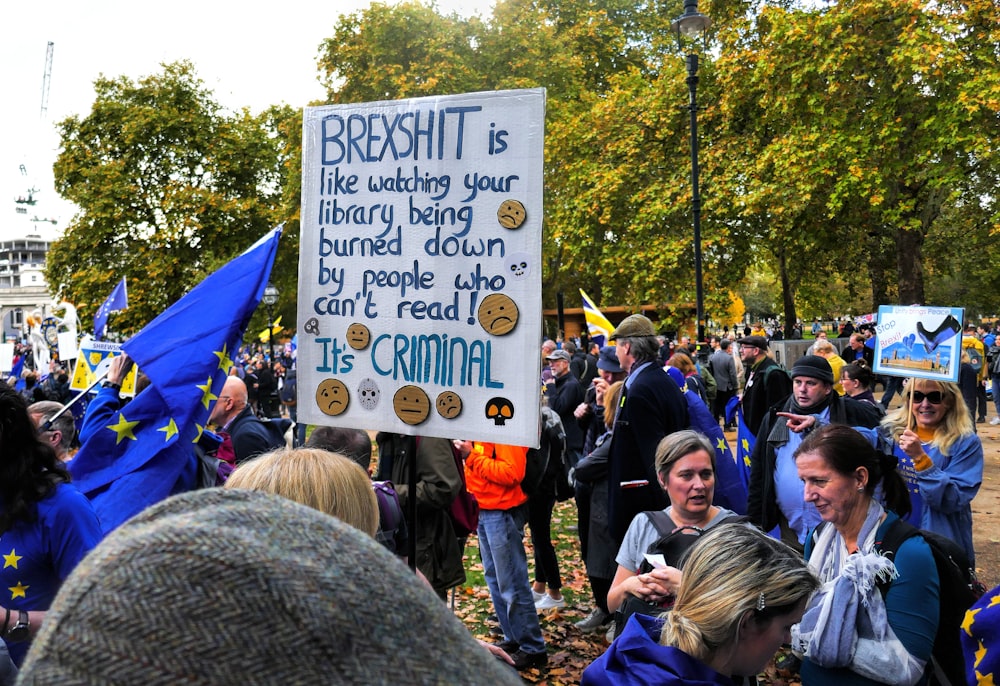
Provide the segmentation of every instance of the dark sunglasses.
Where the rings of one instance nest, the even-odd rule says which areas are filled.
[[[911,403],[918,404],[922,402],[926,399],[931,404],[936,405],[941,404],[943,400],[943,395],[941,391],[934,391],[926,393],[914,390],[912,393]]]

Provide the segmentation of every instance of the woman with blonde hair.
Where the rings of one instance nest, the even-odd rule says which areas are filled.
[[[257,490],[272,493],[300,503],[335,517],[373,537],[378,530],[379,520],[378,504],[369,477],[358,464],[342,455],[315,448],[283,448],[259,456],[239,466],[226,481],[225,488]]]
[[[632,615],[622,634],[603,655],[583,672],[581,686],[607,686],[659,684],[712,684],[732,686],[734,677],[757,675],[782,643],[789,642],[791,626],[801,620],[809,596],[820,584],[797,551],[747,525],[735,523],[719,525],[699,538],[689,553],[673,610],[660,616]]]

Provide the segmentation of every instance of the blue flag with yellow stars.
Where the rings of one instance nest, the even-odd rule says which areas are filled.
[[[726,422],[732,424],[736,419],[737,427],[737,440],[736,461],[745,485],[748,491],[751,465],[751,458],[755,441],[755,436],[749,429],[745,422],[740,398],[735,396],[729,400],[725,409]]]
[[[666,371],[678,384],[688,406],[690,428],[706,436],[715,448],[716,468],[716,480],[713,501],[714,505],[729,509],[740,515],[746,515],[748,493],[747,488],[748,478],[744,478],[738,465],[734,458],[723,431],[702,398],[688,387],[681,373],[673,367],[667,367]]]
[[[105,427],[88,437],[75,457],[68,464],[75,486],[92,501],[105,532],[111,531],[137,512],[173,494],[193,488],[199,464],[193,447],[203,431],[212,405],[223,385],[244,332],[268,282],[281,232],[280,225],[241,255],[213,273],[124,344],[123,349],[149,378],[151,384],[131,401],[115,411]]]

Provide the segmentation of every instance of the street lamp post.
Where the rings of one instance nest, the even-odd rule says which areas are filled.
[[[692,199],[692,206],[696,293],[697,339],[699,346],[705,339],[704,301],[703,290],[701,236],[700,226],[701,206],[699,183],[697,116],[698,53],[691,51],[686,55],[686,62],[688,75],[686,80],[689,90],[690,138]],[[684,14],[673,21],[672,27],[677,36],[679,46],[684,47],[682,36],[692,39],[703,38],[711,23],[709,17],[699,12],[697,0],[684,0]]]
[[[273,334],[273,323],[272,308],[277,303],[280,293],[278,289],[272,284],[268,283],[263,293],[262,300],[266,307],[268,318],[268,339],[270,359],[270,365],[273,369],[274,359]]]

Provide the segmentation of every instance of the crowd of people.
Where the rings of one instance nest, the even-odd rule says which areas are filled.
[[[106,535],[91,503],[73,487],[65,463],[129,401],[120,391],[132,361],[119,354],[77,425],[57,387],[65,373],[56,363],[43,381],[25,372],[21,390],[0,385],[0,440],[6,459],[0,473],[0,538],[9,598],[2,603],[0,683],[81,683],[112,683],[109,669],[132,662],[135,679],[170,684],[211,660],[212,683],[317,679],[333,670],[346,682],[517,683],[516,672],[545,667],[550,647],[538,613],[565,606],[563,575],[548,536],[560,470],[553,470],[529,496],[522,488],[529,448],[472,441],[295,425],[294,357],[239,350],[193,454],[217,468],[218,486],[173,496]],[[871,337],[852,329],[836,345],[824,335],[786,369],[774,359],[766,328],[711,336],[706,352],[689,340],[665,341],[645,315],[630,315],[616,327],[606,347],[544,340],[541,394],[546,416],[566,438],[558,456],[570,469],[581,563],[590,582],[591,606],[576,630],[606,635],[611,646],[583,673],[583,684],[734,683],[752,679],[784,644],[805,684],[922,683],[932,666],[944,583],[927,540],[915,535],[884,556],[881,542],[903,522],[958,542],[970,565],[975,561],[971,504],[983,479],[983,448],[975,427],[987,413],[959,383],[916,377],[903,385],[901,406],[889,407],[898,391],[885,378],[883,399],[875,400]],[[465,582],[465,538],[452,511],[457,498],[472,496],[478,502],[477,545],[499,632],[492,643],[473,639],[447,607],[448,591]],[[719,500],[731,454],[705,435],[704,416],[724,431],[746,430],[752,439],[744,503]],[[991,332],[970,327],[961,347],[982,349],[975,384],[1000,377],[1000,348]],[[448,651],[402,650],[379,662],[358,646],[401,638],[418,646],[429,636]],[[535,542],[533,566],[525,548],[525,526]],[[176,631],[194,621],[199,633]],[[215,574],[235,582],[216,586]]]

